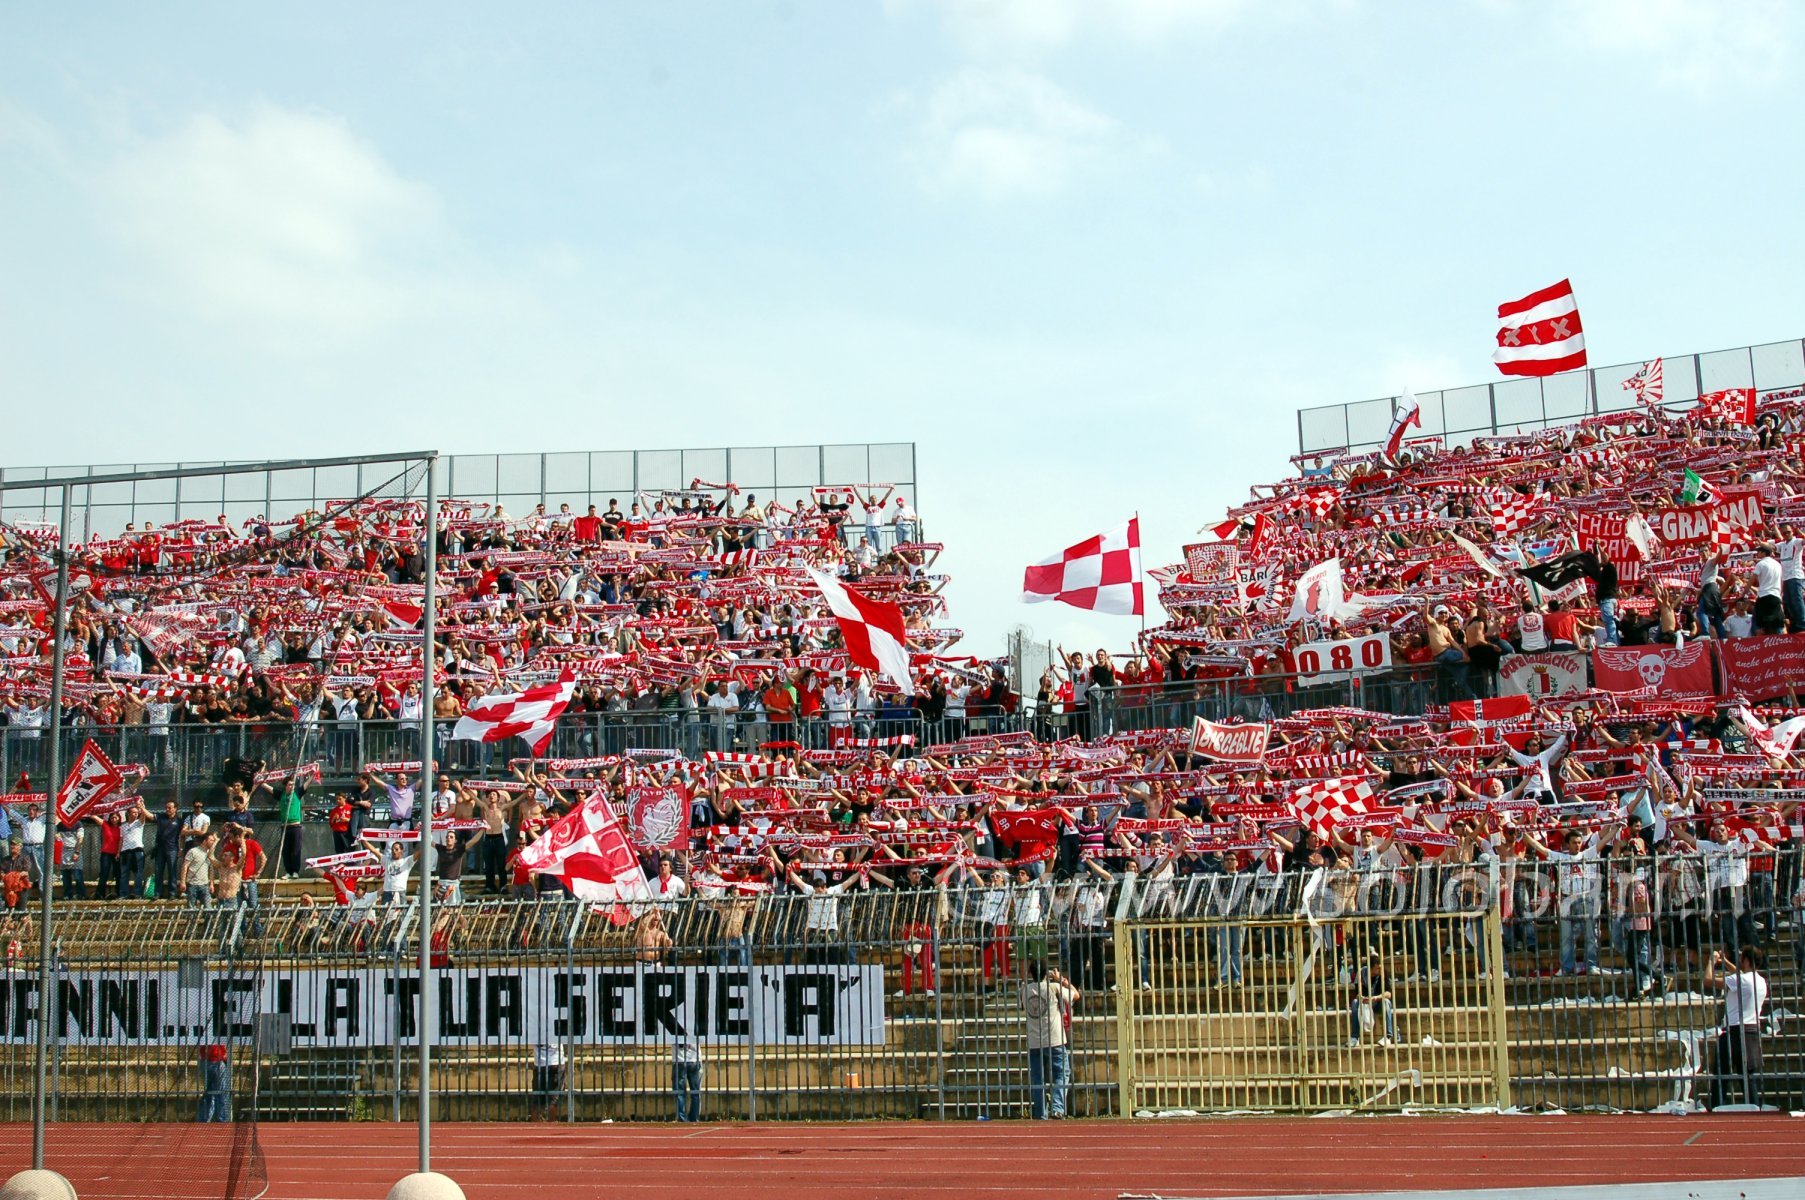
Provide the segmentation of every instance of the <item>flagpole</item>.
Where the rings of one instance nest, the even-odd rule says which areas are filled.
[[[71,484],[62,485],[56,554],[57,573],[54,599],[52,673],[48,734],[49,738],[44,815],[44,837],[40,844],[40,868],[39,971],[37,1004],[36,1055],[33,1099],[32,1170],[45,1171],[45,1148],[49,1046],[54,1019],[56,989],[53,978],[53,896],[51,860],[56,832],[57,799],[61,784],[61,712],[64,690],[69,571],[68,560],[68,533],[71,511]]]
[[[424,589],[423,602],[421,753],[421,795],[416,801],[416,815],[420,828],[420,919],[419,942],[420,1014],[416,1026],[418,1042],[418,1171],[423,1175],[431,1172],[431,1046],[436,1014],[434,977],[431,965],[433,853],[432,841],[434,742],[434,658],[436,627],[436,568],[437,501],[436,454],[427,459],[425,512],[422,524]]]

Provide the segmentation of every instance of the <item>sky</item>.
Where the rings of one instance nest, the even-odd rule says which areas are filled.
[[[5,465],[331,455],[435,448],[448,453],[914,440],[924,524],[945,545],[951,615],[971,653],[994,654],[1015,625],[1071,647],[1124,649],[1139,622],[1018,601],[1022,566],[1139,512],[1150,566],[1169,561],[1253,485],[1287,473],[1299,408],[1488,381],[1497,303],[1571,277],[1596,365],[1798,337],[1805,306],[1799,140],[1805,7],[1778,0],[1363,0],[720,0],[513,5],[321,3],[9,4],[0,12],[0,369]]]

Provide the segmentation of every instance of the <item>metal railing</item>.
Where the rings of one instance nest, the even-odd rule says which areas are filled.
[[[1674,1110],[1748,1102],[1797,1108],[1805,1099],[1805,905],[1797,846],[1748,858],[1746,879],[1720,856],[1605,857],[1588,892],[1566,862],[1455,862],[1407,870],[1381,867],[1038,880],[1021,887],[977,877],[944,889],[692,898],[608,913],[548,892],[534,901],[477,897],[437,909],[431,939],[440,973],[435,1116],[452,1119],[674,1119],[693,1111],[704,1120],[1028,1116],[1060,1078],[1068,1114],[1521,1107]],[[53,1076],[57,1120],[186,1118],[195,1106],[200,1046],[231,1044],[236,1098],[267,1118],[406,1120],[412,1115],[417,929],[410,901],[195,908],[172,902],[71,906],[60,922]],[[21,1116],[38,1003],[30,923],[15,919],[4,928],[8,961],[0,1023],[0,1069],[9,1120]],[[1747,945],[1763,953],[1769,993],[1756,1056],[1724,1040],[1722,991],[1706,985],[1706,962]],[[1075,984],[1064,1070],[1036,1077],[1023,980],[1041,963]],[[1646,921],[1638,915],[1637,873],[1648,887]]]
[[[685,489],[692,480],[731,481],[762,500],[792,503],[815,487],[879,482],[893,485],[919,510],[914,443],[855,443],[849,444],[614,451],[444,455],[437,460],[439,494],[469,501],[502,503],[517,518],[542,502],[553,514],[567,502],[579,516],[587,504],[618,498],[624,511],[635,494]],[[81,541],[93,534],[113,535],[129,523],[162,525],[189,518],[211,521],[223,514],[236,523],[259,515],[278,518],[360,494],[388,477],[388,470],[351,466],[269,472],[224,482],[220,478],[86,485],[75,496]],[[29,488],[0,496],[0,516],[8,520],[57,520],[56,496]],[[0,467],[0,480],[21,481],[123,471],[132,468],[100,465],[69,467]],[[221,463],[137,464],[142,468],[169,466],[217,466]]]
[[[1417,394],[1422,428],[1410,431],[1413,437],[1443,436],[1450,445],[1470,441],[1473,437],[1518,434],[1636,407],[1635,395],[1621,385],[1644,366],[1639,362],[1565,372],[1543,378],[1515,379]],[[1688,408],[1701,394],[1736,387],[1754,387],[1759,392],[1790,390],[1805,384],[1805,340],[1789,340],[1704,353],[1669,356],[1664,359],[1664,408]],[[1345,449],[1357,452],[1384,444],[1397,398],[1385,398],[1300,409],[1297,415],[1299,456]]]
[[[1414,714],[1452,695],[1450,678],[1428,667],[1402,669],[1314,685],[1299,677],[1275,675],[1093,693],[1093,702],[1074,711],[1036,710],[1030,703],[1010,714],[957,715],[930,722],[908,712],[858,714],[842,723],[858,737],[913,736],[916,752],[974,734],[1027,731],[1045,740],[1074,736],[1091,738],[1135,730],[1188,727],[1193,718],[1260,720],[1326,705],[1345,705],[1401,715]],[[320,721],[309,726],[276,719],[214,724],[118,725],[70,724],[63,729],[63,761],[68,763],[90,737],[116,762],[144,765],[149,771],[145,789],[152,797],[184,800],[196,789],[215,785],[226,760],[262,761],[273,767],[318,760],[328,786],[349,783],[365,763],[415,760],[418,725],[402,721]],[[753,751],[766,741],[796,740],[808,748],[829,748],[838,722],[826,716],[779,722],[744,712],[722,716],[698,709],[640,709],[616,712],[568,712],[561,717],[545,757],[596,757],[634,748],[674,750],[694,758],[708,751]],[[488,744],[450,739],[453,721],[436,724],[441,765],[460,774],[504,772],[508,759],[528,753],[523,742]],[[0,775],[13,782],[23,773],[40,784],[48,757],[48,738],[41,728],[0,727]]]

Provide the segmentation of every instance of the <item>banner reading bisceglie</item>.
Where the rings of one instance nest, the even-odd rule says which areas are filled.
[[[1194,721],[1190,753],[1218,761],[1247,764],[1258,764],[1264,760],[1270,732],[1270,725],[1264,723],[1244,724],[1220,724],[1197,717]]]
[[[664,1043],[689,1035],[706,1042],[808,1045],[872,1044],[884,1041],[883,967],[828,964],[784,967],[690,967],[666,969],[642,964],[621,968],[501,967],[448,968],[437,972],[436,1044],[465,1046],[537,1044]],[[178,971],[75,971],[59,977],[54,1008],[62,1042],[78,1045],[190,1044],[251,1037],[254,1012],[286,1019],[296,1048],[356,1048],[418,1042],[419,978],[374,966],[343,970],[301,969],[265,972],[259,976],[207,975],[199,988],[181,986]],[[34,1042],[40,1005],[36,979],[20,977],[0,988],[0,1043]]]

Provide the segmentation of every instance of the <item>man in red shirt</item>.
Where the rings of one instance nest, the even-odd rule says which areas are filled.
[[[243,835],[242,893],[243,904],[254,911],[259,903],[258,880],[264,870],[267,859],[266,853],[248,828]]]
[[[593,544],[599,542],[602,522],[596,511],[596,505],[590,504],[585,515],[577,518],[572,523],[572,534],[577,542]]]
[[[1580,621],[1575,613],[1563,610],[1559,601],[1550,601],[1544,620],[1544,627],[1551,646],[1560,649],[1577,649],[1579,636],[1599,628]]]

